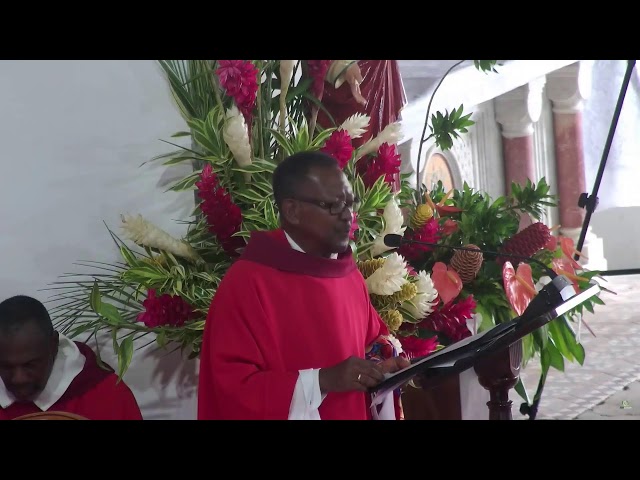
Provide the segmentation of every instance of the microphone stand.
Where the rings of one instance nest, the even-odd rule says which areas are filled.
[[[614,113],[596,177],[591,194],[583,193],[579,196],[578,207],[585,208],[586,212],[576,250],[581,252],[584,242],[591,217],[596,208],[598,203],[598,199],[597,195],[604,172],[609,153],[625,97],[633,70],[635,66],[636,60],[627,60],[627,67]],[[640,273],[640,268],[635,269],[613,270],[601,272],[601,275],[623,275]],[[577,253],[573,258],[577,261],[580,259]]]

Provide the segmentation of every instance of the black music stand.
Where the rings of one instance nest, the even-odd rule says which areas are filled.
[[[585,208],[586,212],[576,250],[581,251],[584,243],[591,216],[597,207],[598,201],[597,195],[607,162],[609,153],[630,80],[633,70],[635,66],[636,60],[627,60],[627,67],[614,113],[596,177],[594,183],[591,195],[584,192],[580,195],[578,204],[581,208]],[[602,276],[609,275],[621,275],[636,274],[640,273],[640,268],[633,269],[611,270],[600,272]],[[577,253],[574,257],[577,262],[580,259]]]
[[[529,308],[522,315],[483,332],[465,339],[426,356],[413,359],[410,366],[392,374],[387,374],[384,381],[369,390],[372,395],[372,404],[377,404],[376,399],[380,398],[410,381],[414,376],[420,376],[421,383],[437,383],[446,377],[458,374],[472,367],[485,358],[497,352],[508,348],[526,335],[543,326],[579,305],[600,292],[600,287],[596,282],[591,282],[591,286],[584,291],[554,305],[549,306],[538,312],[531,312]]]

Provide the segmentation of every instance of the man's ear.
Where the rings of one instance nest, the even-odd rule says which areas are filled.
[[[299,203],[292,199],[286,199],[282,201],[281,210],[281,215],[283,219],[289,224],[294,225],[298,225],[300,222],[300,213]]]

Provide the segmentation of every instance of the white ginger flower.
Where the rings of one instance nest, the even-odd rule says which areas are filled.
[[[438,296],[438,293],[429,274],[423,270],[418,273],[418,280],[416,281],[417,293],[414,298],[404,303],[403,307],[417,320],[425,318],[428,314],[432,312]]]
[[[407,226],[403,226],[404,218],[395,198],[395,197],[388,202],[383,211],[384,229],[376,239],[371,252],[373,256],[377,256],[384,252],[389,250],[394,247],[389,247],[384,244],[384,237],[388,234],[394,234],[403,235]]]
[[[286,116],[286,97],[291,79],[296,60],[280,60],[280,73],[281,83],[280,106],[280,125],[283,129]]]
[[[356,155],[356,160],[366,155],[376,152],[383,143],[390,144],[388,145],[396,144],[403,138],[403,134],[401,130],[401,126],[400,122],[395,122],[386,126],[380,134],[363,145],[358,151]]]
[[[407,282],[406,276],[407,272],[406,267],[406,263],[403,257],[394,252],[394,253],[386,257],[384,264],[366,279],[367,286],[370,293],[380,295],[391,295],[401,290],[402,286]]]
[[[340,126],[338,130],[345,130],[351,139],[355,139],[361,137],[367,130],[370,121],[370,117],[367,115],[356,113],[345,120]]]
[[[202,259],[193,248],[187,243],[181,240],[175,238],[146,220],[139,213],[137,216],[127,215],[121,215],[122,224],[122,228],[126,236],[138,245],[157,249],[168,252],[174,255],[185,258],[194,262],[198,262]]]
[[[251,165],[252,161],[251,146],[249,140],[248,132],[244,117],[235,105],[225,113],[227,118],[223,130],[223,137],[225,142],[228,146],[236,161],[241,167],[245,167]],[[245,177],[251,177],[248,173]]]

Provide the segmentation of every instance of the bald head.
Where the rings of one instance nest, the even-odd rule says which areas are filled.
[[[12,393],[17,401],[27,402],[32,400],[45,388],[51,373],[58,349],[58,334],[54,330],[49,314],[43,304],[34,298],[23,296],[15,296],[0,303],[0,377],[8,391]]]

